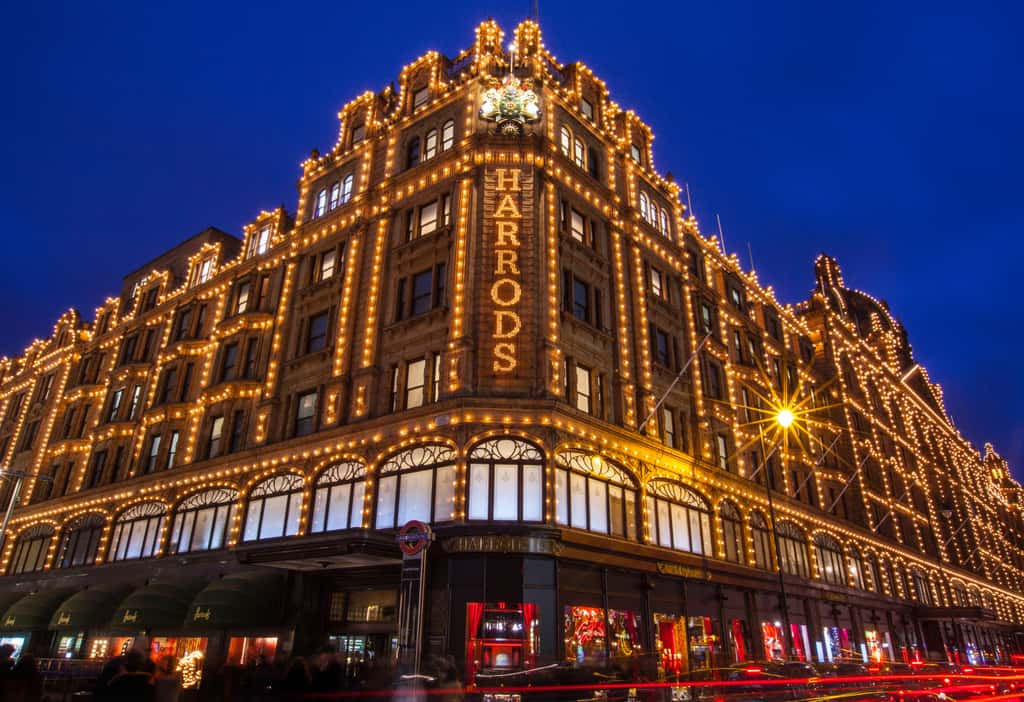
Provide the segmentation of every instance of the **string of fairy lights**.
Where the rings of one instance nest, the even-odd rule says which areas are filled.
[[[894,321],[878,303],[867,338],[820,289],[800,308],[783,304],[712,237],[706,237],[679,199],[680,186],[654,170],[653,132],[637,115],[612,101],[606,85],[585,65],[564,66],[544,47],[537,24],[526,20],[514,32],[518,63],[532,71],[543,99],[546,141],[520,145],[514,153],[475,145],[476,80],[505,63],[503,30],[492,20],[477,27],[474,45],[451,60],[432,50],[401,70],[397,91],[365,92],[339,110],[339,137],[331,152],[304,161],[294,228],[283,208],[261,213],[245,230],[240,255],[227,261],[220,242],[207,243],[190,257],[185,281],[174,289],[169,271],[150,271],[122,312],[120,299],[107,299],[89,326],[71,310],[56,321],[51,339],[34,341],[18,359],[0,359],[0,416],[5,417],[19,393],[30,398],[41,378],[57,372],[47,408],[21,403],[3,461],[18,464],[15,446],[29,418],[44,418],[29,465],[36,475],[59,457],[78,462],[66,497],[20,508],[12,521],[16,532],[44,522],[57,528],[82,514],[100,513],[108,520],[96,562],[102,561],[114,518],[128,505],[157,500],[170,511],[185,496],[213,486],[232,486],[245,495],[265,477],[288,471],[305,481],[300,533],[306,533],[313,484],[320,468],[344,457],[365,462],[364,528],[373,512],[375,468],[390,455],[426,441],[448,445],[457,453],[452,518],[465,519],[468,451],[479,438],[506,434],[534,442],[548,458],[545,518],[554,520],[553,461],[561,450],[583,450],[624,466],[650,465],[652,474],[682,476],[714,505],[727,498],[742,506],[747,562],[755,562],[748,513],[766,507],[760,487],[751,483],[746,448],[780,441],[779,460],[813,478],[817,492],[848,479],[858,488],[867,530],[781,496],[777,517],[795,522],[811,537],[825,532],[878,557],[882,593],[909,597],[880,561],[930,572],[940,601],[952,602],[949,581],[939,576],[942,565],[979,563],[978,573],[959,567],[954,578],[988,592],[1001,616],[1024,622],[1023,551],[1011,537],[1020,531],[1020,491],[997,456],[980,457],[947,420],[939,388],[918,370],[938,410],[903,378],[902,343]],[[609,301],[619,338],[618,363],[622,427],[596,423],[565,409],[496,411],[463,399],[444,431],[432,420],[436,407],[393,418],[370,417],[377,387],[369,374],[358,375],[346,396],[338,380],[380,363],[387,248],[398,211],[438,183],[452,183],[454,200],[452,301],[443,378],[449,394],[472,389],[465,361],[471,349],[472,297],[465,277],[471,267],[475,169],[490,164],[518,164],[541,172],[538,241],[545,248],[546,318],[541,328],[548,354],[543,372],[549,392],[567,401],[561,344],[558,198],[565,192],[607,217],[613,298]],[[272,411],[264,403],[278,396],[301,258],[327,241],[344,241],[345,261],[331,363],[332,380],[321,434],[294,443],[198,462],[197,443],[209,411],[234,403],[253,409],[253,438],[261,446],[271,434]],[[723,400],[708,397],[703,373],[694,371],[686,395],[697,421],[696,457],[660,445],[657,416],[640,437],[634,429],[659,400],[647,323],[647,289],[643,265],[649,259],[673,272],[690,350],[701,344],[700,321],[691,301],[704,296],[717,306],[717,329],[700,353],[720,365],[726,383]],[[182,459],[174,474],[141,476],[78,495],[92,453],[100,443],[128,441],[135,467],[153,431],[174,425],[185,438]],[[462,133],[453,148],[405,171],[400,168],[403,132],[424,116],[463,103]],[[242,333],[269,339],[264,380],[209,385],[223,342]],[[575,129],[604,145],[607,187],[597,184],[557,148],[558,109],[573,116]],[[224,317],[235,281],[255,271],[274,273],[279,289],[277,311]],[[186,358],[197,364],[199,394],[184,403],[154,405],[163,369]],[[145,400],[137,422],[102,424],[102,399],[122,383],[141,383]],[[208,302],[215,325],[204,338],[171,341],[173,313],[191,299]],[[318,186],[341,171],[356,173],[353,197],[334,212],[314,218],[311,205]],[[154,363],[118,368],[116,351],[140,327],[163,331]],[[757,331],[765,358],[780,358],[783,370],[778,390],[763,359],[741,363],[729,343],[731,329]],[[853,373],[824,384],[800,357],[802,340],[808,340],[838,368],[848,361]],[[83,435],[51,441],[53,427],[66,409],[94,408]],[[69,389],[73,368],[94,349],[106,352],[96,382]],[[641,190],[671,214],[668,233],[644,219],[636,206]],[[939,512],[948,503],[961,520],[977,520],[947,549]],[[720,429],[732,437],[735,475],[716,469],[713,436]],[[837,436],[851,452],[844,466],[819,464]],[[745,309],[735,309],[718,283],[726,275],[742,286]],[[766,308],[777,314],[781,332],[776,340],[752,321]],[[249,242],[267,225],[273,232],[266,252],[252,256]],[[462,423],[477,428],[470,443],[456,444],[446,432]],[[881,490],[853,469],[866,461],[881,472]],[[902,499],[912,484],[924,495],[924,512]],[[919,548],[930,530],[937,543],[937,561]],[[242,510],[236,510],[229,543],[238,541]],[[783,470],[781,493],[792,494],[798,487]],[[147,290],[159,290],[155,308],[142,309]],[[0,567],[6,567],[17,539],[7,539]],[[1016,531],[991,527],[1011,514]],[[430,98],[414,105],[414,91],[425,87]],[[807,314],[822,309],[822,324],[810,325]],[[888,513],[893,537],[877,531]],[[865,400],[865,387],[873,387],[881,402]],[[583,96],[593,105],[591,116],[580,110]],[[720,529],[716,557],[726,557]],[[644,507],[644,540],[652,541]],[[813,576],[820,579],[818,559],[811,558]],[[795,365],[794,387],[788,387],[790,365]],[[555,440],[541,428],[569,437]],[[46,565],[52,568],[56,539]]]

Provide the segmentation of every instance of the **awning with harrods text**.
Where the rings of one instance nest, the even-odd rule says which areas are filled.
[[[49,629],[56,631],[73,629],[77,630],[103,628],[107,627],[115,609],[132,590],[132,586],[125,584],[106,584],[93,586],[78,592],[68,598],[58,606],[50,620]]]
[[[47,630],[50,619],[55,609],[75,591],[67,588],[59,588],[51,590],[42,590],[23,596],[7,608],[0,620],[0,631],[8,632],[19,631],[32,631]]]
[[[174,630],[181,629],[189,603],[207,582],[199,577],[155,580],[131,593],[116,607],[110,620],[109,627],[112,632],[127,633],[135,633],[148,630]]]
[[[213,629],[246,628],[277,626],[282,618],[286,576],[282,573],[265,571],[252,571],[226,575],[222,578],[212,582],[196,596],[189,606],[185,621],[186,627]]]

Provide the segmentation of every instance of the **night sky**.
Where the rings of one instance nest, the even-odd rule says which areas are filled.
[[[1014,355],[1024,333],[1014,278],[1024,249],[1020,165],[1024,160],[1023,3],[857,2],[756,2],[576,3],[544,1],[539,4],[545,43],[561,61],[584,60],[606,83],[621,106],[634,109],[655,130],[655,165],[691,186],[694,209],[707,233],[720,213],[728,247],[746,262],[749,241],[762,282],[773,284],[784,302],[804,300],[813,285],[812,260],[822,250],[838,258],[848,284],[886,300],[908,330],[917,357],[944,388],[948,408],[963,432],[977,447],[990,440],[1024,478],[1024,382]],[[472,43],[474,26],[492,15],[509,32],[530,10],[529,0],[510,3],[290,3],[144,2],[12,3],[0,30],[0,59],[7,72],[3,95],[0,206],[5,253],[0,270],[0,354],[17,354],[69,307],[79,307],[88,318],[105,297],[119,292],[121,276],[210,224],[237,234],[259,211],[283,204],[295,211],[300,163],[314,146],[324,151],[335,144],[338,108],[365,89],[380,90],[408,63],[432,48],[451,56]]]

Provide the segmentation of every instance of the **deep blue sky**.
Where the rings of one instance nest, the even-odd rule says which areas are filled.
[[[909,2],[544,2],[539,13],[547,45],[561,61],[583,60],[607,81],[614,100],[637,111],[654,128],[656,165],[689,183],[706,232],[720,212],[729,248],[744,255],[750,241],[762,281],[773,284],[786,302],[804,299],[813,283],[812,260],[822,249],[839,258],[848,284],[885,299],[907,328],[918,358],[944,388],[951,415],[977,447],[990,439],[1024,476],[1024,383],[1013,353],[1022,343],[1020,300],[1012,280],[1024,251],[1020,164],[1024,163],[1024,42],[1019,41],[1024,4]],[[147,2],[52,3],[41,1],[9,4],[0,33],[0,63],[7,73],[0,112],[0,209],[6,254],[0,264],[0,355],[17,353],[71,305],[90,313],[108,295],[118,292],[120,276],[209,224],[235,233],[261,209],[284,203],[294,211],[299,164],[313,146],[324,150],[335,143],[337,108],[365,89],[382,89],[406,63],[432,48],[450,55],[471,44],[475,25],[492,15],[509,31],[529,10],[530,2],[289,3]]]

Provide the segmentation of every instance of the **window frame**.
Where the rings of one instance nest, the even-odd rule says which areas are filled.
[[[487,439],[476,444],[467,454],[466,483],[466,521],[483,521],[537,523],[544,523],[545,489],[545,463],[543,451],[532,443],[513,436],[501,436]],[[500,474],[507,477],[512,472],[515,485],[515,494],[511,497],[505,488],[499,489],[496,481]],[[500,508],[503,502],[511,500],[515,499],[515,514],[496,515],[496,502]],[[482,496],[475,490],[481,481],[485,481],[486,503],[481,513],[479,500]],[[528,486],[535,480],[536,486],[527,497]]]

